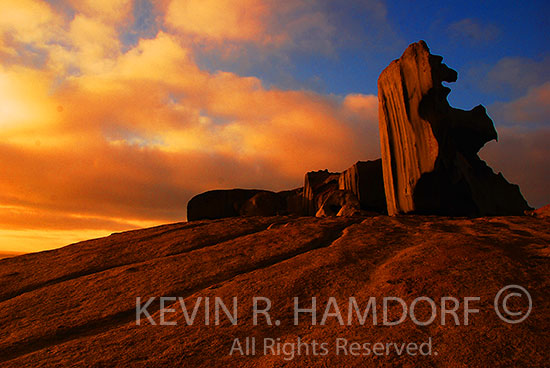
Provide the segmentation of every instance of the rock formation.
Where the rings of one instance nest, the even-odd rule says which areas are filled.
[[[348,169],[341,173],[335,173],[324,170],[314,171],[306,173],[304,181],[304,187],[275,193],[271,191],[246,189],[214,190],[200,194],[192,198],[188,204],[188,220],[216,219],[239,216],[273,216],[278,215],[315,216],[319,217],[332,216],[352,216],[360,214],[373,214],[385,212],[385,202],[381,160],[358,162]]]
[[[274,192],[265,190],[249,189],[214,190],[202,193],[194,197],[188,202],[187,209],[187,217],[189,221],[208,219],[217,219],[240,216],[260,216],[293,215],[303,215],[302,207],[303,197],[302,198],[303,188],[288,190],[280,192]]]
[[[534,217],[543,218],[550,218],[550,205],[545,205],[547,206],[544,206],[535,210],[530,210],[526,211],[526,214]]]
[[[320,170],[306,173],[304,182],[303,205],[303,210],[305,215],[315,216],[317,212],[328,195],[333,191],[338,189],[338,185],[340,173],[332,173],[327,170]]]
[[[286,207],[282,197],[276,193],[267,191],[263,191],[256,194],[244,203],[239,212],[240,215],[251,216],[274,216],[282,213],[284,208]]]
[[[377,211],[383,213],[386,211],[386,201],[384,192],[384,188],[382,168],[382,163],[381,158],[373,161],[359,161],[348,169],[341,173],[339,180],[339,189],[343,190],[347,190],[353,193],[360,203],[360,208],[363,210]]]
[[[360,204],[356,196],[351,191],[335,189],[326,194],[323,201],[315,215],[316,217],[339,216],[352,216],[360,214]]]
[[[392,215],[403,213],[421,213],[447,215],[502,215],[523,214],[529,207],[516,185],[509,184],[501,174],[496,175],[476,154],[485,143],[497,138],[497,133],[483,106],[479,105],[469,112],[451,107],[446,99],[450,89],[442,85],[442,81],[453,82],[457,80],[457,73],[442,63],[442,56],[431,55],[425,42],[421,41],[410,45],[399,59],[392,62],[381,74],[378,81],[379,121],[384,182],[388,213]]]
[[[282,191],[277,193],[283,202],[284,204],[284,209],[283,214],[288,215],[295,215],[302,216],[304,215],[303,206],[303,194],[305,188],[301,187],[296,189]]]
[[[217,219],[237,216],[241,215],[241,210],[245,203],[259,193],[265,193],[269,191],[261,190],[233,189],[231,190],[213,190],[202,193],[194,197],[188,202],[187,209],[187,215],[188,221],[192,221],[206,219]]]
[[[442,85],[442,81],[455,82],[458,74],[442,63],[442,57],[431,54],[424,40],[409,46],[400,59],[394,61],[383,71],[378,80],[379,118],[382,159],[357,163],[342,173],[335,173],[323,170],[306,173],[303,188],[278,192],[239,189],[210,191],[192,198],[188,204],[188,221],[239,216],[273,216],[277,215],[320,216],[352,216],[366,211],[391,214],[412,213],[463,216],[498,215],[520,215],[530,208],[517,187],[507,182],[501,174],[495,174],[478,155],[478,151],[489,141],[497,138],[497,133],[483,106],[479,105],[470,111],[452,108],[446,100],[450,90]]]

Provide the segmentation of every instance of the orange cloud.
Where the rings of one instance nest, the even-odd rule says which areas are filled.
[[[21,0],[16,2],[8,0],[0,0],[0,36],[4,38],[11,35],[17,42],[39,44],[44,42],[50,37],[53,30],[58,24],[60,20],[47,3],[41,1],[31,0]]]
[[[90,17],[97,18],[108,23],[120,22],[126,20],[132,8],[133,0],[68,0],[68,2],[76,12]]]
[[[14,65],[1,68],[0,81],[10,92],[0,106],[9,118],[0,132],[0,171],[7,173],[0,182],[0,234],[12,244],[3,247],[18,251],[23,237],[28,247],[36,246],[38,233],[44,235],[43,249],[75,240],[76,230],[87,236],[144,225],[184,220],[186,203],[192,195],[214,188],[253,187],[278,190],[300,186],[306,171],[320,169],[342,170],[358,159],[376,157],[378,136],[364,133],[377,131],[375,97],[356,94],[345,97],[321,95],[305,91],[285,91],[265,88],[259,79],[225,72],[208,72],[200,69],[193,60],[192,51],[175,36],[160,31],[155,39],[141,41],[133,48],[124,53],[118,50],[117,43],[108,41],[113,28],[96,19],[76,15],[65,29],[71,48],[51,44],[42,70]],[[80,66],[79,73],[73,75],[66,73],[72,65]],[[95,47],[88,35],[97,34],[98,43]],[[61,79],[58,72],[66,72]]]
[[[547,82],[539,86],[530,88],[527,95],[507,103],[497,103],[492,106],[492,108],[495,112],[495,117],[500,121],[519,124],[524,123],[547,123],[550,115],[550,82]]]
[[[167,24],[183,32],[218,41],[226,40],[247,41],[257,41],[262,40],[266,37],[265,30],[266,18],[270,11],[270,4],[264,0],[243,0],[238,2],[227,0],[199,0],[181,1],[173,0],[168,6],[165,19]]]
[[[4,142],[8,142],[26,144],[30,143],[34,145],[34,140],[29,143],[29,133],[48,125],[52,122],[55,117],[55,103],[49,98],[51,77],[50,73],[26,67],[17,66],[10,68],[6,68],[0,65],[0,116],[2,116],[0,123],[1,130],[0,135]]]
[[[507,103],[499,102],[488,107],[496,123],[499,136],[499,142],[490,142],[479,154],[497,171],[502,171],[504,176],[510,181],[519,185],[529,204],[537,208],[550,203],[550,197],[547,189],[550,178],[550,168],[547,163],[550,156],[550,147],[547,143],[550,139],[550,129],[548,125],[548,116],[550,116],[550,81],[538,86],[530,88],[526,95]]]
[[[547,162],[550,155],[550,147],[548,143],[550,139],[550,128],[546,127],[531,129],[517,126],[513,127],[498,127],[499,142],[490,142],[479,154],[497,172],[501,172],[511,182],[520,186],[522,193],[530,205],[538,208],[550,203],[550,196],[548,192],[548,183],[550,179],[550,167]]]
[[[224,51],[222,55],[228,57],[234,57],[243,52],[243,47],[236,43],[253,43],[265,48],[277,47],[292,47],[307,50],[313,49],[325,53],[330,53],[333,49],[332,41],[336,28],[330,21],[330,15],[321,3],[304,0],[291,0],[282,2],[273,0],[245,0],[236,2],[228,0],[195,0],[183,1],[173,0],[164,5],[166,11],[164,19],[167,26],[179,33],[191,37],[206,47],[221,47]]]

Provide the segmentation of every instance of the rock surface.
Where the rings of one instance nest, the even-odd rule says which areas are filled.
[[[303,215],[303,188],[297,188],[297,189],[275,192],[265,190],[249,189],[214,190],[205,192],[195,196],[188,202],[187,211],[187,215],[188,221],[193,221],[209,219],[219,219],[240,216],[252,216]]]
[[[353,193],[359,201],[362,210],[376,211],[382,213],[386,213],[386,201],[385,197],[382,167],[382,163],[381,158],[373,161],[359,161],[348,169],[342,172],[339,178],[339,189],[343,190],[347,190]]]
[[[295,218],[279,217],[237,217],[228,219],[174,224],[115,234],[105,238],[82,242],[55,250],[0,260],[0,364],[3,368],[38,367],[281,367],[414,367],[545,367],[549,361],[550,299],[550,220],[530,217],[453,218],[421,216],[353,218],[337,217],[320,218],[310,217]],[[347,303],[351,295],[363,309],[370,297],[398,296],[408,304],[416,297],[426,296],[438,301],[442,296],[481,297],[473,306],[480,312],[470,315],[469,326],[434,323],[420,328],[409,320],[395,327],[373,326],[369,316],[364,326],[355,318],[351,325],[341,326],[334,317],[328,318],[325,326],[320,323],[328,298],[335,297],[346,318]],[[167,320],[178,322],[177,326],[152,325],[145,319],[136,326],[136,297],[158,297],[149,310],[154,321],[159,324],[159,296],[182,297],[190,310],[199,297],[220,298],[229,306],[234,296],[238,298],[238,322],[235,327],[222,315],[220,325],[205,326],[202,304],[194,324],[187,325],[178,302],[166,306],[177,311],[166,314]],[[352,342],[423,342],[431,338],[435,355],[354,356],[334,353],[335,338],[345,338]],[[510,283],[528,288],[533,304],[532,312],[522,324],[505,324],[494,314],[493,299],[499,290]],[[262,338],[280,338],[282,342],[294,342],[298,337],[304,341],[330,342],[330,352],[324,356],[300,355],[289,361],[284,355],[262,354]],[[261,315],[257,326],[252,323],[252,299],[255,295],[266,297],[272,301],[271,318],[280,320],[280,326],[268,326]],[[317,326],[306,315],[297,326],[293,325],[293,296],[305,304],[316,296],[318,305]],[[228,355],[235,337],[243,339],[249,336],[257,337],[258,348],[256,356]],[[516,311],[516,298],[510,298],[509,307]],[[419,305],[419,318],[425,310]]]
[[[521,215],[529,207],[516,185],[509,184],[501,174],[496,175],[476,154],[486,142],[497,138],[497,133],[483,106],[479,105],[471,111],[458,110],[449,106],[446,98],[451,89],[443,86],[442,82],[455,82],[458,74],[442,63],[442,57],[431,54],[425,42],[421,41],[410,45],[399,59],[392,62],[381,74],[378,81],[379,119],[384,182],[388,213],[392,215],[410,212],[446,215]]]

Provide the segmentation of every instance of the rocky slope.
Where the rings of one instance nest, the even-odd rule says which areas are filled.
[[[412,216],[379,217],[237,217],[228,219],[174,224],[116,234],[103,238],[79,243],[55,250],[0,260],[0,367],[41,367],[64,366],[99,367],[231,367],[314,367],[370,366],[477,367],[499,366],[544,367],[549,360],[550,300],[550,244],[549,219],[532,217],[452,218]],[[329,317],[323,326],[319,323],[329,297],[335,297],[342,310],[353,296],[363,308],[371,296],[379,302],[386,296],[401,297],[407,304],[420,295],[438,301],[444,296],[481,298],[473,305],[480,311],[470,315],[469,325],[450,323],[419,326],[408,319],[396,326],[373,325],[371,321],[362,326],[356,318],[351,325],[339,325],[337,318]],[[199,297],[218,297],[231,307],[232,297],[238,297],[238,322],[236,326],[222,316],[220,325],[205,325],[202,308],[193,326],[187,324],[177,301],[165,306],[177,310],[167,318],[178,326],[159,326],[159,300],[161,296],[182,297],[190,312]],[[333,344],[337,337],[359,342],[432,342],[433,354],[425,356],[391,353],[387,356],[336,354]],[[493,300],[499,289],[510,284],[522,285],[532,296],[533,309],[525,321],[514,325],[505,323],[495,315]],[[281,343],[297,341],[298,336],[302,342],[330,342],[328,354],[320,356],[306,355],[264,354],[261,344],[264,338],[280,339]],[[280,326],[268,326],[261,315],[259,325],[253,325],[251,303],[254,296],[268,297],[272,303],[271,318],[280,320]],[[316,326],[306,314],[296,326],[293,322],[293,297],[300,297],[300,307],[310,307],[312,297],[316,297],[319,314]],[[228,355],[236,337],[244,343],[246,337],[256,337],[258,347],[255,356]],[[158,297],[148,308],[156,326],[144,318],[136,325],[136,298]],[[508,308],[518,311],[520,299],[510,298]],[[426,309],[418,308],[419,320],[426,319]],[[390,320],[398,319],[397,310],[390,308]]]

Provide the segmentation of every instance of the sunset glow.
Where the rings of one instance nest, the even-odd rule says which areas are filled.
[[[410,19],[402,20],[407,7],[380,0],[350,1],[340,6],[327,1],[217,0],[0,0],[0,250],[26,252],[48,249],[124,230],[186,220],[186,202],[195,194],[215,188],[259,188],[278,190],[300,187],[306,171],[325,169],[341,171],[359,160],[380,158],[376,77],[389,61],[398,57],[408,43],[425,38],[435,54],[444,54],[446,63],[461,73],[448,100],[458,108],[471,108],[473,103],[484,103],[499,132],[499,143],[490,142],[479,155],[521,188],[531,206],[538,207],[550,203],[546,184],[550,178],[547,159],[550,155],[550,51],[544,30],[548,28],[547,4],[525,5],[516,13],[521,21],[511,24],[503,14],[473,7],[455,8],[432,17],[410,12]],[[430,27],[440,28],[441,32],[422,33]]]

